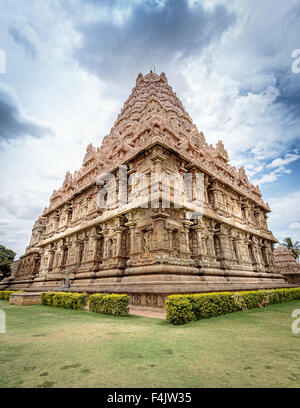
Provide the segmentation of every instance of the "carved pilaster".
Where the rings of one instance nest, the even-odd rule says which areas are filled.
[[[228,229],[223,225],[222,226],[221,224],[220,231],[216,233],[217,238],[218,237],[220,244],[220,259],[221,267],[224,269],[229,269],[230,267],[231,262],[233,261],[232,256],[232,250],[231,250],[229,238],[228,233]]]
[[[190,252],[189,236],[189,232],[190,228],[193,224],[192,222],[188,221],[184,221],[184,225],[185,241],[185,250],[186,254],[190,255],[191,251]]]
[[[129,253],[130,255],[136,253],[137,251],[136,245],[135,242],[135,233],[136,223],[132,221],[125,223],[125,225],[128,229],[129,227],[130,240],[129,238],[130,246]]]

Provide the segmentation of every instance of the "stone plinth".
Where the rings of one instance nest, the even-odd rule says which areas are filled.
[[[10,303],[22,306],[33,305],[41,304],[41,294],[40,292],[34,293],[36,292],[21,292],[19,293],[12,293],[10,296]]]

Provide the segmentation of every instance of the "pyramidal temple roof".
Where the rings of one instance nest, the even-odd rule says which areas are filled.
[[[117,122],[133,110],[141,111],[148,102],[152,100],[156,100],[161,103],[167,108],[174,109],[180,114],[186,116],[192,122],[182,103],[174,92],[171,86],[169,86],[165,73],[158,74],[151,72],[144,76],[140,73],[137,78],[136,85],[133,89],[131,94],[125,103],[119,116]]]
[[[103,172],[108,172],[120,165],[125,163],[140,151],[157,142],[176,152],[181,155],[183,159],[199,168],[199,172],[203,171],[239,192],[270,212],[269,206],[263,202],[259,188],[250,183],[243,167],[237,170],[234,166],[230,165],[228,155],[221,140],[214,147],[206,142],[203,132],[199,132],[183,105],[172,88],[168,83],[165,73],[157,74],[152,71],[144,76],[140,73],[136,80],[136,84],[116,120],[109,134],[105,136],[100,147],[96,148],[92,144],[88,145],[81,169],[73,174],[67,172],[62,188],[54,191],[50,200],[50,207],[45,209],[44,213],[50,211],[96,180],[97,176]]]
[[[276,261],[276,263],[279,268],[281,273],[284,274],[300,274],[300,265],[294,257],[291,251],[286,247],[282,245],[281,245],[276,248],[275,249],[274,253]]]

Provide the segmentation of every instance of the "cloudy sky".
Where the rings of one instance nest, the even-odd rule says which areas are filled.
[[[260,185],[264,200],[269,202],[272,210],[269,220],[270,227],[279,241],[288,236],[300,240],[300,73],[293,72],[292,65],[298,67],[296,50],[300,50],[300,0],[197,0],[0,0],[0,49],[6,54],[6,73],[0,73],[0,243],[22,254],[29,240],[33,222],[46,206],[54,188],[60,187],[67,170],[74,171],[80,167],[87,144],[91,142],[98,147],[104,136],[108,134],[124,102],[134,85],[138,72],[146,74],[154,64],[157,73],[165,72],[171,85],[180,98],[199,129],[203,131],[208,142],[213,144],[222,139],[235,166],[244,165],[252,183]],[[0,51],[0,72],[4,62]]]

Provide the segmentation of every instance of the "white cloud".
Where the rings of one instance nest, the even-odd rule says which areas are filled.
[[[281,175],[286,174],[291,174],[291,169],[288,169],[286,166],[296,161],[300,158],[300,155],[295,153],[291,154],[287,153],[283,158],[278,158],[273,160],[273,161],[264,167],[268,168],[272,168],[275,170],[273,170],[269,173],[265,174],[260,178],[257,179],[253,181],[254,184],[261,185],[265,183],[269,183],[277,180]],[[258,172],[258,171],[251,173],[254,174]],[[296,153],[299,150],[295,150]]]
[[[24,49],[26,53],[30,54],[34,58],[36,57],[40,47],[40,40],[39,36],[37,32],[34,28],[27,20],[24,16],[15,18],[7,30],[16,43],[20,45]]]
[[[282,168],[282,167],[287,165],[299,159],[300,157],[300,155],[298,154],[286,154],[284,158],[280,158],[274,159],[271,163],[266,166],[268,168],[274,168],[278,167]]]
[[[294,240],[300,241],[299,230],[300,225],[299,221],[295,222],[295,220],[300,220],[300,190],[284,196],[275,196],[269,200],[269,204],[272,210],[271,214],[269,216],[269,226],[278,240],[281,241],[286,237],[290,236]]]
[[[290,224],[289,230],[290,229],[292,231],[298,231],[296,232],[300,233],[300,222],[298,222],[294,223]],[[299,238],[300,240],[300,237]]]

